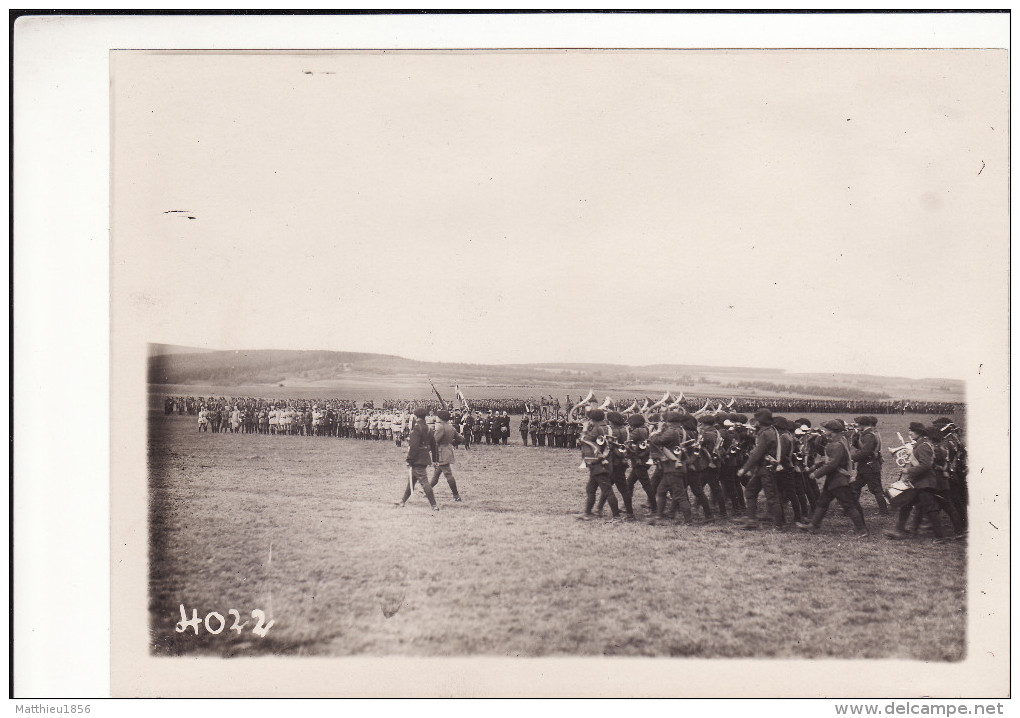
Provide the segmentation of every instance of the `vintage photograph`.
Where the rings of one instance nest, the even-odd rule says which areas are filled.
[[[1010,496],[1008,476],[971,461],[974,386],[983,368],[1007,360],[998,332],[1008,296],[1008,56],[1004,50],[171,50],[121,49],[110,53],[112,334],[132,362],[123,384],[139,394],[137,441],[112,442],[145,469],[112,479],[113,514],[130,518],[138,563],[114,594],[143,597],[130,651],[172,669],[184,660],[279,659],[300,671],[300,658],[440,658],[751,659],[817,666],[817,659],[960,667],[984,652],[972,634],[982,588],[973,546],[994,529],[981,517]],[[756,695],[809,695],[810,686],[777,686]],[[616,695],[644,694],[619,684]]]

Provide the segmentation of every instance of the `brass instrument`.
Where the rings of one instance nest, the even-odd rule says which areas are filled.
[[[588,468],[589,462],[608,463],[609,451],[610,449],[605,436],[600,436],[594,443],[582,437],[578,437],[578,441],[590,447],[594,453],[594,457],[584,458],[578,468],[582,470]]]
[[[889,447],[889,452],[894,455],[897,466],[903,469],[910,465],[913,455],[913,449],[916,442],[912,441],[906,441],[901,434],[898,432],[896,433],[902,445],[895,447]]]
[[[568,410],[567,421],[570,422],[574,422],[578,420],[574,412],[579,408],[588,404],[594,396],[592,388],[585,398],[580,400]]]

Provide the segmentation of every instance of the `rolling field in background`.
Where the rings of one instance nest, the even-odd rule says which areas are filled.
[[[741,530],[732,522],[675,526],[579,521],[587,473],[579,469],[579,451],[521,446],[514,419],[510,446],[458,449],[455,470],[464,503],[453,503],[444,478],[435,490],[442,510],[435,515],[418,494],[402,509],[393,506],[406,484],[405,451],[391,442],[315,437],[198,433],[196,418],[150,412],[150,588],[151,652],[156,655],[496,655],[501,656],[612,655],[719,657],[875,657],[952,661],[964,658],[966,615],[966,543],[933,544],[929,539],[890,542],[879,535],[894,519],[880,516],[868,491],[861,496],[872,538],[852,539],[850,522],[834,502],[819,534]],[[181,604],[201,618],[214,611],[226,617],[226,628],[214,636],[204,628],[177,633]],[[888,447],[911,420],[931,421],[932,416],[881,416],[879,426]],[[253,634],[252,609],[262,609],[274,623],[263,638]],[[230,630],[232,608],[249,624],[240,633]],[[894,481],[895,465],[887,459],[885,485]],[[635,508],[644,501],[638,488]]]

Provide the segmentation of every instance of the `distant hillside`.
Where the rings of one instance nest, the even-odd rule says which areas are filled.
[[[405,377],[431,377],[439,384],[527,386],[552,389],[565,386],[640,390],[678,387],[691,394],[780,396],[785,395],[882,399],[891,398],[958,401],[963,399],[964,383],[947,379],[914,379],[843,374],[787,374],[783,370],[674,364],[635,366],[595,363],[553,363],[492,365],[461,363],[422,362],[391,355],[351,352],[288,350],[246,350],[224,351],[194,350],[166,345],[152,345],[156,347],[170,347],[170,351],[149,356],[148,375],[150,384],[230,386],[273,385],[285,382],[306,385],[317,382],[390,381]]]
[[[212,352],[216,350],[211,349],[199,348],[176,345],[156,343],[150,343],[148,346],[148,357],[163,355],[188,353],[187,354]]]

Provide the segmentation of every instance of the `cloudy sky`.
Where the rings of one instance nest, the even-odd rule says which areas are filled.
[[[480,362],[599,361],[635,364],[675,362],[962,379],[984,357],[1005,360],[1008,248],[1007,185],[1007,57],[1004,51],[702,51],[675,52],[159,53],[112,53],[113,285],[129,297],[130,312],[113,320],[141,327],[149,341],[228,349],[253,348],[330,349],[390,353],[417,359]]]

